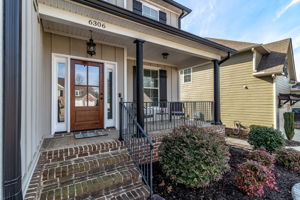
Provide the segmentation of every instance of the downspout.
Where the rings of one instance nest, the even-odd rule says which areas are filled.
[[[220,97],[220,68],[219,70],[220,65],[229,59],[231,55],[229,51],[227,56],[221,60],[213,60],[214,72],[214,124],[217,125],[222,125],[221,118],[221,114]]]
[[[185,12],[184,11],[183,9],[182,12],[179,17],[178,20],[178,28],[181,29],[181,21],[183,17]]]
[[[3,152],[2,163],[3,161],[3,181],[3,200],[22,200],[22,184],[21,177],[22,179],[21,168],[21,143],[20,145],[21,137],[21,79],[22,81],[21,72],[21,36],[22,32],[21,28],[22,22],[21,14],[22,2],[21,0],[4,0],[3,38],[3,103],[3,126]]]
[[[224,58],[217,63],[220,65],[226,61],[231,57],[231,53],[229,52],[228,51],[227,57]]]

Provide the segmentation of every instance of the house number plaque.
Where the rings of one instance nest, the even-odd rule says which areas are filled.
[[[88,22],[89,24],[98,28],[106,29],[104,28],[106,28],[106,24],[103,22],[95,20],[89,20]]]

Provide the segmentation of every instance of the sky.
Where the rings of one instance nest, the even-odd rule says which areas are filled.
[[[267,43],[288,38],[292,38],[295,63],[298,81],[300,81],[300,0],[175,0],[178,2],[193,10],[191,14],[184,18],[182,22],[182,29],[202,37],[209,37],[257,43]]]

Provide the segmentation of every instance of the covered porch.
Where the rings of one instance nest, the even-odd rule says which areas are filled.
[[[99,9],[84,7],[74,2],[65,2],[64,8],[54,7],[46,1],[39,5],[40,16],[43,22],[44,51],[51,59],[50,67],[52,72],[51,85],[51,134],[62,132],[80,131],[90,129],[113,128],[120,129],[121,113],[120,102],[127,102],[136,117],[138,124],[150,131],[156,131],[175,127],[186,123],[199,125],[220,124],[219,71],[219,63],[221,59],[227,57],[229,53],[226,48],[210,42],[188,38],[187,32],[180,36],[125,20],[109,14]],[[214,62],[214,102],[208,102],[201,99],[197,102],[181,102],[179,85],[185,81],[191,79],[191,67],[200,65],[209,62]],[[88,55],[87,50],[87,43],[91,38],[94,43],[94,55]],[[77,84],[76,76],[84,72],[87,83]],[[99,74],[99,78],[92,80],[92,69]],[[89,84],[89,80],[96,81],[96,85]],[[80,14],[74,14],[76,9],[80,9]]]

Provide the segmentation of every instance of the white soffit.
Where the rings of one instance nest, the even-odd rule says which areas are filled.
[[[64,2],[64,10],[44,4],[40,3],[39,6],[39,10],[41,18],[44,19],[74,26],[85,26],[85,28],[102,30],[104,32],[112,33],[116,33],[123,36],[129,36],[134,39],[135,38],[141,39],[159,45],[164,44],[164,46],[175,49],[179,49],[194,56],[200,57],[206,59],[220,59],[220,51],[204,45],[188,40],[175,36],[171,35],[161,31],[151,28],[129,21],[120,18],[85,6],[69,2],[60,1]],[[89,24],[89,20],[94,20],[99,23],[105,24],[105,28],[96,26]]]

